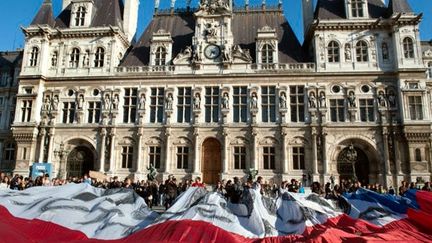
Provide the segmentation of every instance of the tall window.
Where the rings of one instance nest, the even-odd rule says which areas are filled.
[[[362,4],[363,0],[351,0],[351,7],[352,17],[364,17],[363,2]]]
[[[192,105],[191,107],[192,99],[192,95],[191,88],[189,87],[181,87],[179,88],[178,89],[178,94],[177,115],[177,122],[180,123],[190,123],[191,119],[191,113]]]
[[[414,49],[413,40],[411,38],[407,37],[403,39],[403,43],[404,57],[407,58],[414,58]]]
[[[39,50],[37,47],[33,47],[30,55],[30,66],[34,67],[37,66],[38,62]]]
[[[368,47],[366,42],[364,41],[358,41],[356,45],[356,56],[357,62],[367,62],[368,60]]]
[[[156,51],[155,58],[155,65],[157,66],[161,66],[166,65],[166,59],[167,55],[166,48],[162,47],[158,47]]]
[[[73,48],[70,56],[70,67],[74,68],[78,68],[79,67],[80,51],[78,48]]]
[[[156,169],[160,169],[161,161],[161,147],[157,146],[153,146],[149,147],[149,161],[150,165],[153,165]]]
[[[123,146],[122,149],[122,168],[126,168],[128,169],[132,168],[133,160],[134,149],[133,146],[129,145],[130,146]]]
[[[410,115],[411,120],[423,120],[423,114],[422,101],[422,97],[420,96],[409,96],[408,99]]]
[[[246,85],[241,87],[234,87],[233,90],[233,121],[237,123],[240,122],[247,122],[247,89]]]
[[[415,151],[415,161],[419,161],[418,162],[422,161],[421,154],[421,150],[418,148],[416,148]]]
[[[74,102],[64,102],[63,105],[63,123],[73,123],[74,121],[76,107],[76,103]]]
[[[340,58],[340,51],[339,44],[335,41],[331,41],[328,46],[328,62],[339,62]]]
[[[374,110],[374,100],[372,99],[359,99],[360,109],[360,120],[363,122],[371,122],[375,121]]]
[[[305,168],[305,148],[303,147],[293,147],[293,155],[292,153],[293,159],[293,166],[294,170],[304,170]]]
[[[290,99],[291,117],[291,121],[294,122],[304,122],[304,109],[305,111],[304,97],[305,93],[304,92],[304,86],[290,86]]]
[[[89,102],[88,111],[88,123],[98,123],[100,122],[101,110],[101,102]]]
[[[263,148],[263,161],[264,169],[267,170],[273,170],[276,168],[275,165],[276,158],[275,151],[275,147],[271,147],[268,146],[264,147]]]
[[[263,86],[261,95],[262,99],[262,121],[265,122],[276,122],[276,87],[274,86]]]
[[[177,169],[188,169],[188,164],[189,148],[184,146],[180,146],[182,147],[177,147]]]
[[[136,120],[136,116],[137,96],[137,88],[126,88],[124,89],[125,93],[124,95],[123,114],[123,122],[126,123],[134,123]]]
[[[242,146],[238,146],[234,147],[234,169],[238,170],[243,169],[241,170],[246,169],[246,147]]]
[[[272,46],[268,44],[266,44],[262,47],[261,52],[261,63],[266,64],[270,64],[274,62],[273,54],[274,50]]]
[[[98,47],[95,54],[95,67],[98,68],[102,67],[104,66],[104,62],[105,52],[104,48],[100,47]]]
[[[345,110],[344,99],[330,99],[330,109],[331,121],[334,122],[345,122]]]
[[[150,122],[153,123],[161,123],[163,122],[164,100],[164,94],[165,96],[164,88],[151,88],[151,92],[150,117]]]
[[[21,113],[22,111],[21,122],[30,122],[32,107],[32,101],[30,100],[23,100],[22,102]]]
[[[85,21],[86,9],[85,7],[81,6],[80,7],[79,6],[75,15],[75,26],[84,26]]]
[[[219,120],[219,88],[217,87],[206,87],[205,104],[205,122],[209,123],[214,122],[212,123],[217,123]]]
[[[7,143],[4,148],[4,155],[3,160],[7,161],[11,161],[15,160],[15,155],[16,155],[15,151],[15,147],[16,147],[14,143]]]
[[[427,69],[428,74],[428,78],[431,79],[432,79],[432,62],[428,62],[428,71]]]

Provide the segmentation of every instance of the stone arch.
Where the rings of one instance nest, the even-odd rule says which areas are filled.
[[[259,143],[261,145],[279,145],[279,140],[277,138],[269,136],[262,138]]]
[[[354,148],[358,151],[359,155],[363,154],[368,161],[363,161],[358,163],[367,163],[363,166],[367,166],[368,175],[367,179],[367,183],[374,183],[378,182],[380,178],[378,176],[381,170],[382,160],[381,152],[377,148],[377,144],[371,139],[365,136],[361,135],[353,135],[351,136],[344,137],[335,142],[333,146],[329,147],[327,151],[331,151],[327,157],[328,158],[329,174],[331,174],[339,176],[338,165],[341,153],[349,146],[353,144]]]
[[[65,141],[66,148],[69,152],[66,160],[64,166],[63,164],[67,176],[81,176],[91,170],[95,170],[95,168],[98,168],[97,161],[99,160],[97,151],[94,142],[83,137],[73,137]]]
[[[233,145],[247,145],[249,144],[249,140],[244,137],[238,136],[236,137],[230,141],[230,144]]]

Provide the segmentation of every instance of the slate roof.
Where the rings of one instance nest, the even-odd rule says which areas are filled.
[[[90,27],[117,26],[121,28],[123,27],[123,17],[124,5],[122,0],[94,0],[94,10],[92,14],[93,18],[90,24]],[[33,21],[31,25],[39,24],[48,22],[50,26],[62,29],[69,28],[69,24],[71,19],[71,4],[67,7],[58,15],[56,19],[51,22],[50,18],[52,18],[52,7],[51,0],[45,0],[36,16]]]
[[[240,45],[242,49],[249,49],[251,55],[255,60],[255,43],[258,29],[267,25],[276,30],[279,42],[279,63],[293,63],[305,61],[305,56],[302,50],[301,45],[295,35],[291,27],[281,12],[269,10],[266,11],[256,11],[247,13],[241,12],[234,12],[232,22],[232,30],[234,37],[234,45]],[[185,48],[192,45],[192,37],[194,36],[195,20],[191,13],[177,13],[173,15],[166,14],[154,16],[152,20],[140,39],[127,55],[120,66],[144,66],[149,65],[150,51],[150,42],[152,35],[160,29],[164,29],[170,33],[173,40],[172,56],[173,58]]]
[[[42,5],[38,12],[34,18],[30,25],[48,25],[52,27],[54,27],[55,26],[55,22],[52,7],[52,1],[50,0],[45,0]]]
[[[315,13],[315,18],[324,19],[347,19],[345,8],[345,0],[318,0],[317,7]],[[380,0],[368,0],[368,9],[370,18],[387,18],[389,15],[389,11],[386,5]],[[406,0],[401,0],[404,1]]]
[[[413,11],[407,0],[390,0],[389,3],[389,9],[390,13],[412,13]]]
[[[13,68],[19,65],[20,65],[22,59],[23,53],[22,51],[9,51],[5,52],[0,52],[0,69],[9,68]]]

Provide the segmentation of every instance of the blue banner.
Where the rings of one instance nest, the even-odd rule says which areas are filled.
[[[34,163],[32,166],[31,172],[31,176],[33,180],[37,178],[35,177],[41,176],[45,176],[43,175],[48,174],[51,179],[52,165],[51,163]]]

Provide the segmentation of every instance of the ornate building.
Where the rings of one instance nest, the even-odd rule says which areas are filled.
[[[171,174],[179,178],[201,175],[206,183],[212,184],[221,178],[243,177],[253,168],[267,179],[277,181],[290,178],[327,181],[333,176],[337,180],[355,177],[365,183],[380,183],[394,186],[401,180],[431,179],[431,82],[426,76],[426,67],[422,55],[431,56],[426,43],[421,43],[419,36],[420,15],[413,13],[406,0],[391,0],[387,7],[381,0],[319,0],[315,9],[311,0],[303,0],[303,16],[305,28],[305,42],[301,46],[284,15],[281,6],[251,7],[247,5],[234,9],[231,0],[201,0],[198,8],[174,9],[159,11],[157,1],[153,19],[139,40],[131,46],[137,23],[138,0],[75,0],[63,0],[63,10],[57,17],[53,16],[51,0],[46,0],[31,24],[24,29],[26,39],[12,131],[16,144],[16,162],[11,171],[27,174],[33,162],[52,162],[55,176],[79,176],[91,169],[112,175],[144,178],[150,165],[157,169],[159,179]]]

